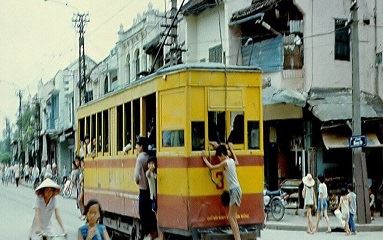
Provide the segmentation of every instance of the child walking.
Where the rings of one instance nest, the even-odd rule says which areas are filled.
[[[353,191],[353,187],[352,184],[348,184],[347,188],[348,192],[349,206],[349,219],[348,224],[351,232],[354,236],[356,233],[356,227],[354,217],[355,219],[356,211],[356,195]]]
[[[241,202],[242,193],[240,185],[238,179],[236,171],[236,166],[239,164],[236,156],[233,151],[233,145],[229,142],[229,149],[231,153],[233,158],[229,158],[228,153],[226,146],[222,144],[217,146],[216,151],[216,155],[219,159],[220,163],[213,165],[208,161],[204,152],[203,151],[202,156],[203,160],[209,169],[223,169],[226,182],[229,189],[230,200],[229,207],[228,218],[235,240],[241,240],[237,219],[236,218],[237,212],[240,206]]]
[[[102,221],[102,211],[101,206],[97,200],[92,199],[88,201],[88,202],[84,208],[84,214],[86,217],[86,224],[85,224],[79,228],[78,235],[78,240],[110,240],[110,239],[105,226],[101,223]]]
[[[145,174],[148,180],[149,189],[151,202],[151,207],[157,218],[157,172],[156,168],[157,162],[157,161],[156,157],[151,157],[148,159],[147,166],[148,164],[148,169]],[[163,237],[157,224],[157,230],[159,239],[162,239]],[[157,223],[158,223],[158,219],[157,219]]]
[[[53,181],[49,178],[47,178],[34,190],[37,196],[35,205],[34,210],[35,208],[35,214],[29,235],[30,239],[39,239],[39,234],[43,233],[46,234],[52,234],[52,225],[51,218],[54,212],[57,221],[63,233],[65,234],[65,232],[59,211],[57,207],[56,196],[60,191],[60,186]]]

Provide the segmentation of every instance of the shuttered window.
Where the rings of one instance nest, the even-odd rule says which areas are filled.
[[[350,42],[349,27],[347,26],[348,27],[345,26],[346,20],[342,19],[335,19],[335,60],[339,60],[350,61]]]

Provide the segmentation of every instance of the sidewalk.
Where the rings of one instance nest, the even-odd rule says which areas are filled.
[[[307,218],[301,214],[299,215],[293,215],[292,216],[290,212],[286,212],[286,213],[281,221],[267,220],[265,229],[283,230],[300,231],[306,231],[307,227]],[[369,224],[360,224],[356,223],[357,232],[366,232],[379,231],[383,231],[383,217],[377,216],[380,214],[375,214],[375,219]],[[333,214],[329,214],[330,225],[333,230],[337,229],[341,229],[341,226],[337,218]],[[324,232],[327,230],[326,225],[326,221],[322,218],[319,224],[319,232]],[[316,223],[316,217],[317,216],[313,217],[314,223]],[[271,217],[268,218],[271,219]]]

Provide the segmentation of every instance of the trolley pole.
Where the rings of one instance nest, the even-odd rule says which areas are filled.
[[[89,22],[89,14],[82,14],[78,13],[73,15],[72,21],[79,34],[79,80],[78,84],[79,90],[79,106],[81,106],[84,98],[85,98],[86,71],[85,56],[84,42],[84,38],[86,23]]]
[[[350,10],[352,18],[351,27],[352,60],[352,129],[353,136],[361,136],[361,126],[360,103],[360,92],[359,69],[359,49],[358,26],[358,7],[357,0],[353,0]],[[353,175],[355,186],[355,190],[357,197],[357,222],[363,224],[372,222],[369,209],[367,178],[367,172],[365,159],[365,155],[362,151],[361,147],[352,148]]]

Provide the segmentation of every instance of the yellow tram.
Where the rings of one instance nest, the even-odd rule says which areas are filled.
[[[248,67],[230,66],[203,63],[194,65],[179,65],[165,69],[131,83],[121,90],[110,93],[99,99],[82,106],[77,110],[78,124],[77,139],[82,139],[87,134],[94,141],[93,152],[85,158],[85,201],[94,198],[99,200],[104,210],[104,224],[115,233],[131,235],[130,239],[139,239],[138,188],[133,179],[136,154],[134,147],[138,135],[149,136],[149,148],[157,157],[158,224],[165,234],[176,239],[184,238],[197,239],[224,239],[228,222],[226,217],[227,211],[220,201],[220,195],[225,187],[221,171],[209,171],[201,159],[201,151],[205,150],[214,153],[209,142],[225,142],[237,121],[237,135],[233,141],[239,162],[237,169],[239,179],[243,193],[242,203],[238,212],[238,222],[242,231],[243,239],[252,238],[259,233],[264,220],[263,203],[263,163],[262,80],[260,71]],[[211,161],[216,161],[212,154]]]

